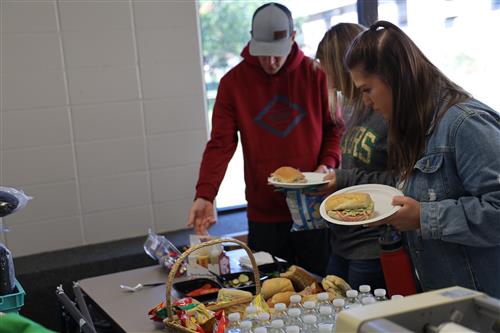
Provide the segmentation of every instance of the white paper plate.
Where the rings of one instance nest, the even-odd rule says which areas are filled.
[[[322,179],[326,176],[326,173],[308,172],[303,172],[306,179],[306,183],[286,183],[274,181],[272,177],[268,177],[268,183],[276,187],[294,189],[299,189],[314,186],[326,184],[329,182]]]
[[[320,215],[328,222],[340,225],[346,225],[350,226],[355,225],[362,225],[372,223],[388,217],[398,211],[401,206],[392,206],[392,197],[400,195],[404,195],[400,190],[386,185],[374,184],[366,184],[364,185],[358,185],[342,189],[328,196],[320,205]],[[336,220],[326,214],[325,204],[328,198],[337,194],[348,193],[350,192],[364,192],[369,194],[374,202],[374,217],[368,220],[352,222]]]

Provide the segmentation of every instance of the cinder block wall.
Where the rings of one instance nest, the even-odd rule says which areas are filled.
[[[2,219],[11,232],[0,237],[16,257],[146,235],[148,227],[160,233],[185,228],[188,210],[191,205],[200,158],[208,135],[203,84],[197,4],[194,0],[175,1],[161,0],[82,1],[66,0],[0,1],[0,61],[0,123],[0,185],[21,189],[34,198],[23,211]]]

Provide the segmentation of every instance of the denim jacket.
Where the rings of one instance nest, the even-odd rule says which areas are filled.
[[[420,218],[420,227],[418,231],[406,233],[407,245],[420,282],[424,291],[457,285],[483,292],[500,299],[500,114],[473,98],[462,103],[452,106],[437,123],[433,123],[427,133],[425,154],[416,164],[410,177],[403,186],[403,192],[421,203]],[[443,108],[446,103],[443,99],[438,110]]]

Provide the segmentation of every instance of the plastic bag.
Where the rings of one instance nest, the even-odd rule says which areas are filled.
[[[0,217],[3,217],[9,215],[22,209],[26,206],[27,202],[33,198],[28,196],[22,191],[9,187],[4,187],[0,186]]]
[[[166,268],[170,271],[177,260],[181,255],[181,253],[165,236],[154,234],[150,228],[148,231],[148,236],[143,246],[146,253],[152,258],[158,261],[160,265]],[[177,277],[182,275],[186,273],[187,268],[184,262],[179,269],[176,275]]]
[[[5,295],[13,293],[15,288],[15,276],[13,260],[11,253],[1,242],[0,245],[0,295]]]
[[[327,228],[327,222],[320,216],[319,208],[325,196],[311,195],[306,195],[302,189],[285,189],[286,201],[292,217],[293,223],[291,231],[298,231]]]

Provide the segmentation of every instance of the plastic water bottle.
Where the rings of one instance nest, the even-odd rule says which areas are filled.
[[[404,298],[404,296],[402,295],[396,294],[395,296],[394,294],[391,298],[391,300],[399,300]]]
[[[269,333],[285,333],[285,326],[283,320],[279,319],[275,319],[277,320],[272,320],[271,324],[271,328],[269,331]]]
[[[244,320],[240,322],[240,333],[251,333],[252,327],[252,322],[248,320]]]
[[[318,324],[318,329],[319,333],[330,333],[334,332],[334,325],[332,324]]]
[[[369,296],[373,296],[371,294],[371,287],[368,285],[360,285],[359,288],[359,292],[358,299],[362,304],[362,299],[365,297]]]
[[[306,333],[318,333],[317,318],[315,315],[305,315],[303,318],[303,323],[304,321],[302,332]]]
[[[252,328],[253,328],[257,327],[258,323],[258,317],[257,308],[254,306],[248,306],[245,311],[245,319],[251,321],[252,323]]]
[[[302,318],[304,318],[304,316],[311,315],[317,316],[316,305],[317,304],[313,301],[305,301],[303,305],[303,309]]]
[[[382,288],[378,289],[375,289],[374,292],[375,298],[377,302],[379,302],[386,301],[387,299],[386,294],[386,290]]]
[[[296,326],[300,329],[302,328],[303,324],[301,317],[301,312],[299,308],[290,308],[292,309],[288,309],[288,318],[286,322],[287,326]]]
[[[274,307],[274,311],[272,319],[274,320],[279,319],[283,320],[285,322],[287,321],[288,313],[287,315],[286,308],[286,304],[282,303],[276,303]]]
[[[365,306],[376,303],[377,302],[375,298],[372,296],[367,296],[362,299],[362,304]]]
[[[299,333],[301,329],[299,326],[291,325],[293,326],[287,326],[286,329],[286,333]]]
[[[224,331],[224,333],[239,333],[241,332],[240,327],[240,313],[236,312],[234,313],[230,313],[228,316],[229,323]]]
[[[289,309],[298,308],[302,314],[303,307],[301,304],[302,297],[301,296],[301,295],[296,294],[291,296],[290,295],[290,300]]]
[[[338,314],[339,313],[344,310],[345,304],[345,300],[341,298],[337,298],[339,299],[334,299],[333,302],[334,313],[333,313],[335,320]]]
[[[328,306],[323,306],[319,308],[318,325],[321,324],[333,324],[335,320],[333,314],[332,316],[333,310],[332,312],[332,307]]]
[[[328,293],[325,292],[317,294],[316,299],[317,297],[316,305],[316,309],[319,314],[319,308],[326,306],[332,308],[332,304],[328,301],[329,297]]]
[[[267,333],[268,331],[267,327],[258,327],[254,329],[254,333]]]
[[[362,305],[359,301],[358,298],[358,291],[354,290],[348,290],[346,293],[347,299],[346,297],[345,308],[348,309],[358,307]]]
[[[258,315],[258,320],[257,327],[270,327],[270,314],[266,312],[264,312],[259,314]]]

